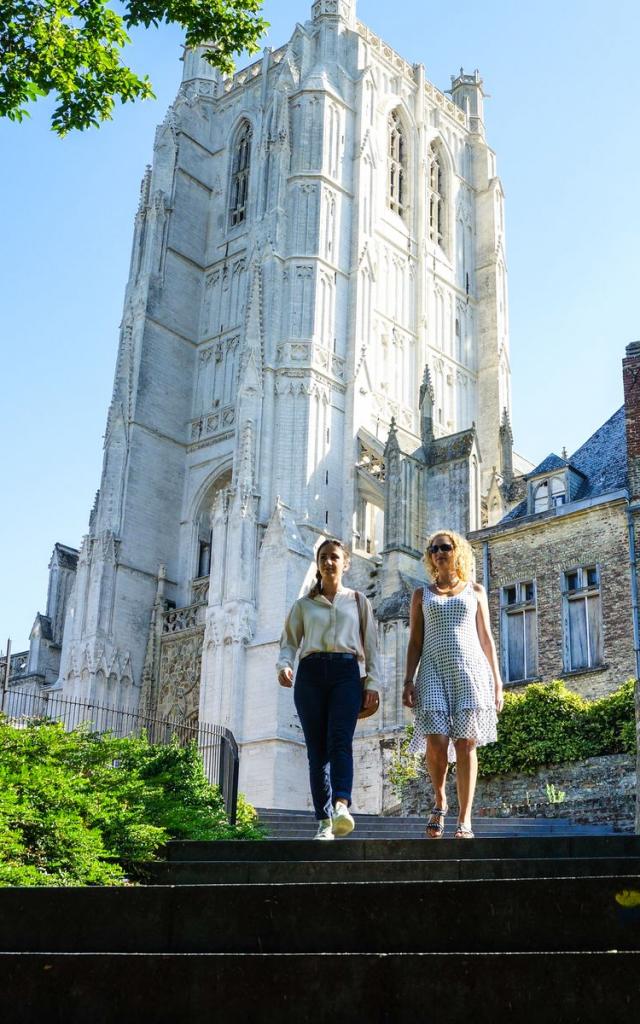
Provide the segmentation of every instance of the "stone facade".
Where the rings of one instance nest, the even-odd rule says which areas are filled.
[[[569,687],[587,698],[596,698],[617,688],[626,680],[635,676],[632,609],[629,598],[631,572],[628,559],[620,559],[619,554],[628,549],[627,504],[624,496],[580,509],[563,508],[564,515],[555,515],[545,521],[505,527],[489,542],[488,553],[489,578],[485,581],[482,541],[474,540],[478,581],[489,587],[489,605],[496,643],[504,658],[505,642],[501,598],[502,589],[519,580],[534,580],[536,587],[537,637],[537,671],[527,681],[546,681],[562,678]],[[587,668],[570,671],[566,660],[566,625],[563,612],[563,573],[575,567],[592,564],[599,567],[603,655],[602,663],[592,670]]]
[[[636,796],[636,773],[632,759],[627,755],[621,754],[590,758],[570,764],[542,768],[532,774],[511,773],[479,779],[473,813],[479,816],[503,817],[516,816],[564,817],[579,822],[609,824],[628,831],[633,831]],[[421,775],[404,786],[398,810],[401,814],[426,816],[433,805],[432,792],[425,775]],[[447,781],[448,805],[452,816],[457,813],[458,807],[454,774]]]
[[[477,577],[488,591],[492,622],[506,685],[519,686],[535,680],[564,679],[571,688],[588,698],[598,697],[638,674],[638,581],[637,577],[638,509],[629,494],[634,485],[638,425],[640,421],[640,393],[634,382],[640,375],[640,345],[629,345],[623,367],[625,402],[571,457],[551,454],[523,478],[526,488],[521,502],[496,524],[468,535],[475,553]],[[513,674],[512,661],[521,670]]]
[[[356,751],[365,775],[379,780],[356,791],[357,809],[376,811],[385,797],[380,775],[384,745],[407,721],[400,699],[408,593],[423,577],[420,561],[426,533],[445,522],[463,532],[481,526],[488,513],[500,517],[519,498],[513,483],[528,465],[512,453],[504,202],[494,154],[485,140],[482,81],[478,73],[453,77],[448,97],[356,19],[354,0],[319,0],[288,42],[226,80],[204,60],[204,49],[186,52],[180,92],[156,135],[153,160],[142,181],[105,441],[102,477],[67,608],[58,684],[71,697],[193,717],[198,693],[198,716],[231,727],[241,747],[241,788],[258,805],[297,807],[308,805],[305,750],[289,692],[277,688],[274,671],[279,636],[287,610],[311,577],[314,546],[327,531],[351,543],[355,553],[348,583],[368,591],[378,614],[387,685],[378,717],[359,728]]]

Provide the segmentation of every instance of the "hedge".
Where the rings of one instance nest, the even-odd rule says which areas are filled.
[[[230,826],[218,788],[208,784],[196,745],[180,746],[176,741],[166,746],[150,744],[144,737],[123,739],[80,731],[66,732],[59,723],[31,722],[18,729],[0,718],[0,885],[70,886],[127,884],[128,879],[120,860],[136,861],[152,859],[167,839],[251,839],[263,837],[254,809],[240,797],[236,826]]]
[[[630,679],[614,692],[596,700],[587,700],[571,691],[560,680],[544,684],[529,684],[521,693],[506,691],[503,711],[498,718],[498,741],[478,750],[479,775],[486,776],[516,772],[534,774],[540,767],[568,763],[600,755],[623,753],[636,754],[636,739],[634,681]],[[406,735],[391,763],[390,780],[397,790],[420,772],[419,759],[406,754],[413,727],[409,725]]]

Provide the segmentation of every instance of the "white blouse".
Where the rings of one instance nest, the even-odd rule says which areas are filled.
[[[362,648],[358,607],[353,590],[341,586],[332,603],[321,594],[313,598],[305,596],[296,600],[286,620],[280,643],[280,656],[276,666],[278,672],[287,667],[292,669],[297,651],[301,660],[311,653],[351,653],[356,655],[360,663],[360,677],[367,676],[365,689],[382,690],[382,676],[378,649],[376,624],[369,600],[361,594],[364,641],[364,652]]]

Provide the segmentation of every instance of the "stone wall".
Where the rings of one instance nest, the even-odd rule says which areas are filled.
[[[532,817],[567,818],[577,822],[610,824],[628,831],[633,831],[636,779],[635,758],[627,754],[591,758],[565,765],[542,768],[533,775],[512,773],[478,779],[473,816],[507,817],[518,816]],[[425,774],[421,775],[405,786],[402,794],[400,814],[426,816],[433,803],[430,784]],[[457,812],[457,799],[455,789],[455,773],[450,773],[447,785],[448,804],[452,814]],[[555,788],[556,794],[565,793],[564,798],[558,802],[550,801],[547,786]]]

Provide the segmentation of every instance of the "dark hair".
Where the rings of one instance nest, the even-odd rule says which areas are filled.
[[[331,544],[339,547],[343,552],[346,560],[350,562],[350,553],[348,548],[343,542],[336,538],[325,538],[319,545],[316,551],[316,565],[317,565],[321,550],[327,545]],[[316,579],[309,591],[308,596],[313,598],[322,592],[322,581],[319,569],[316,570]]]

